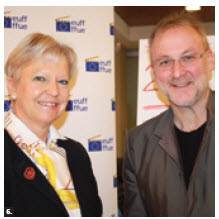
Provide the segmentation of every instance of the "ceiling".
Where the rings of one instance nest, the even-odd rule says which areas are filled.
[[[114,9],[119,16],[129,25],[127,26],[135,26],[150,25],[154,25],[162,18],[166,16],[171,13],[184,10],[184,6],[115,6]],[[215,20],[215,7],[213,6],[202,6],[200,11],[195,12],[203,22],[214,22]]]

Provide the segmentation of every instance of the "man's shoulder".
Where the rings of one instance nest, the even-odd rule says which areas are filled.
[[[141,137],[139,138],[145,137],[149,137],[153,135],[155,131],[158,127],[159,126],[161,121],[165,119],[169,113],[170,109],[167,110],[156,116],[135,127],[130,130],[129,129],[128,136],[130,138],[136,138]]]
[[[140,154],[145,153],[145,150],[149,150],[153,148],[157,145],[161,137],[160,133],[164,130],[162,129],[167,129],[169,125],[169,123],[172,123],[172,118],[171,120],[172,114],[171,109],[168,109],[157,116],[150,119],[146,121],[142,124],[130,130],[127,135],[127,139],[126,144],[127,142],[127,148],[128,148],[133,151],[140,156]]]
[[[213,118],[215,117],[215,91],[211,90],[210,93],[207,106],[208,110],[210,114],[210,117]]]

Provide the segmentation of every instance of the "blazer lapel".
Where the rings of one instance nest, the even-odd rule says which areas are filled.
[[[155,131],[155,135],[156,135],[160,138],[159,145],[172,157],[179,167],[180,168],[182,169],[181,161],[179,160],[181,159],[180,156],[177,139],[176,136],[174,128],[174,121],[173,123],[174,116],[171,108],[169,108],[165,115],[161,120],[158,125]]]
[[[22,151],[14,142],[8,134],[8,145],[10,145],[14,169],[18,175],[18,177],[22,177],[25,181],[25,182],[34,187],[32,188],[37,190],[45,196],[45,198],[49,199],[55,206],[61,210],[62,210],[68,215],[64,206],[58,195],[45,177],[37,167]],[[25,173],[28,167],[31,167],[35,175],[33,179],[28,179],[28,177],[25,177]]]

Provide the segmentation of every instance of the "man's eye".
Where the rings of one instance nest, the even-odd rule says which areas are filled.
[[[188,62],[194,60],[195,57],[190,55],[182,57],[182,59],[184,62]]]
[[[35,82],[36,81],[40,81],[42,82],[46,81],[46,78],[41,76],[38,76],[34,77]]]
[[[159,65],[162,66],[169,66],[171,64],[171,60],[164,60],[162,61],[161,61]]]
[[[62,85],[68,85],[69,83],[69,81],[65,80],[59,80],[58,82]]]

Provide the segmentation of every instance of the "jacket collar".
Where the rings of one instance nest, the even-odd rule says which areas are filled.
[[[180,162],[179,151],[178,147],[175,146],[178,145],[177,139],[175,134],[174,125],[174,115],[171,107],[169,107],[169,109],[165,112],[164,113],[159,122],[155,130],[154,134],[160,138],[159,143],[160,146],[176,161],[179,166],[181,165]]]
[[[171,157],[176,161],[179,166],[181,166],[180,162],[180,158],[179,147],[177,147],[178,143],[175,132],[174,125],[174,116],[173,111],[171,107],[169,107],[169,109],[163,113],[163,115],[160,120],[155,130],[154,134],[160,138],[159,144],[164,150],[168,152]],[[208,121],[209,122],[215,118],[215,92],[210,90],[210,92],[207,105]]]
[[[210,92],[207,105],[208,116],[208,120],[211,121],[215,119],[215,91],[210,90]]]

